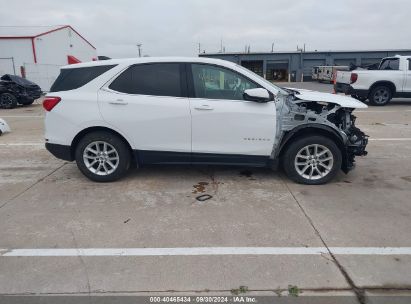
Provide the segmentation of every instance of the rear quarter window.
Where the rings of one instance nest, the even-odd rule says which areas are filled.
[[[116,65],[104,65],[102,66],[96,66],[88,67],[74,68],[62,69],[59,75],[51,87],[50,92],[65,91],[71,90],[79,88],[83,86],[104,73],[114,67]]]

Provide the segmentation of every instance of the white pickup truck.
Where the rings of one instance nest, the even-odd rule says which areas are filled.
[[[377,70],[358,69],[351,71],[338,71],[334,87],[337,93],[344,93],[363,101],[369,100],[372,105],[381,106],[388,104],[393,97],[411,97],[411,56],[403,56],[398,55],[391,57],[383,58]]]

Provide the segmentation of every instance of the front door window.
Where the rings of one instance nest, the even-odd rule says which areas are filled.
[[[243,95],[245,90],[259,87],[257,84],[249,80],[243,76],[231,70],[211,65],[201,64],[191,64],[192,69],[194,92],[196,98],[213,99],[242,100],[244,100]]]

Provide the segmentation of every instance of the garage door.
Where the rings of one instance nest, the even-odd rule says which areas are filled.
[[[288,81],[288,77],[289,71],[288,72],[289,64],[288,60],[273,60],[271,61],[267,61],[266,72],[266,79],[272,81]]]

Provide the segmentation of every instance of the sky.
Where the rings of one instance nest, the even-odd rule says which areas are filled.
[[[98,1],[76,0],[38,0],[34,1],[22,0],[0,0],[0,25],[71,25],[97,48],[98,54],[115,58],[134,57],[138,55],[137,43],[141,43],[143,55],[156,56],[197,56],[200,42],[201,52],[214,53],[221,51],[221,41],[226,52],[241,52],[249,44],[251,52],[270,52],[274,42],[274,51],[294,51],[305,43],[307,51],[319,50],[411,49],[411,1],[407,0],[264,0],[124,0]]]

